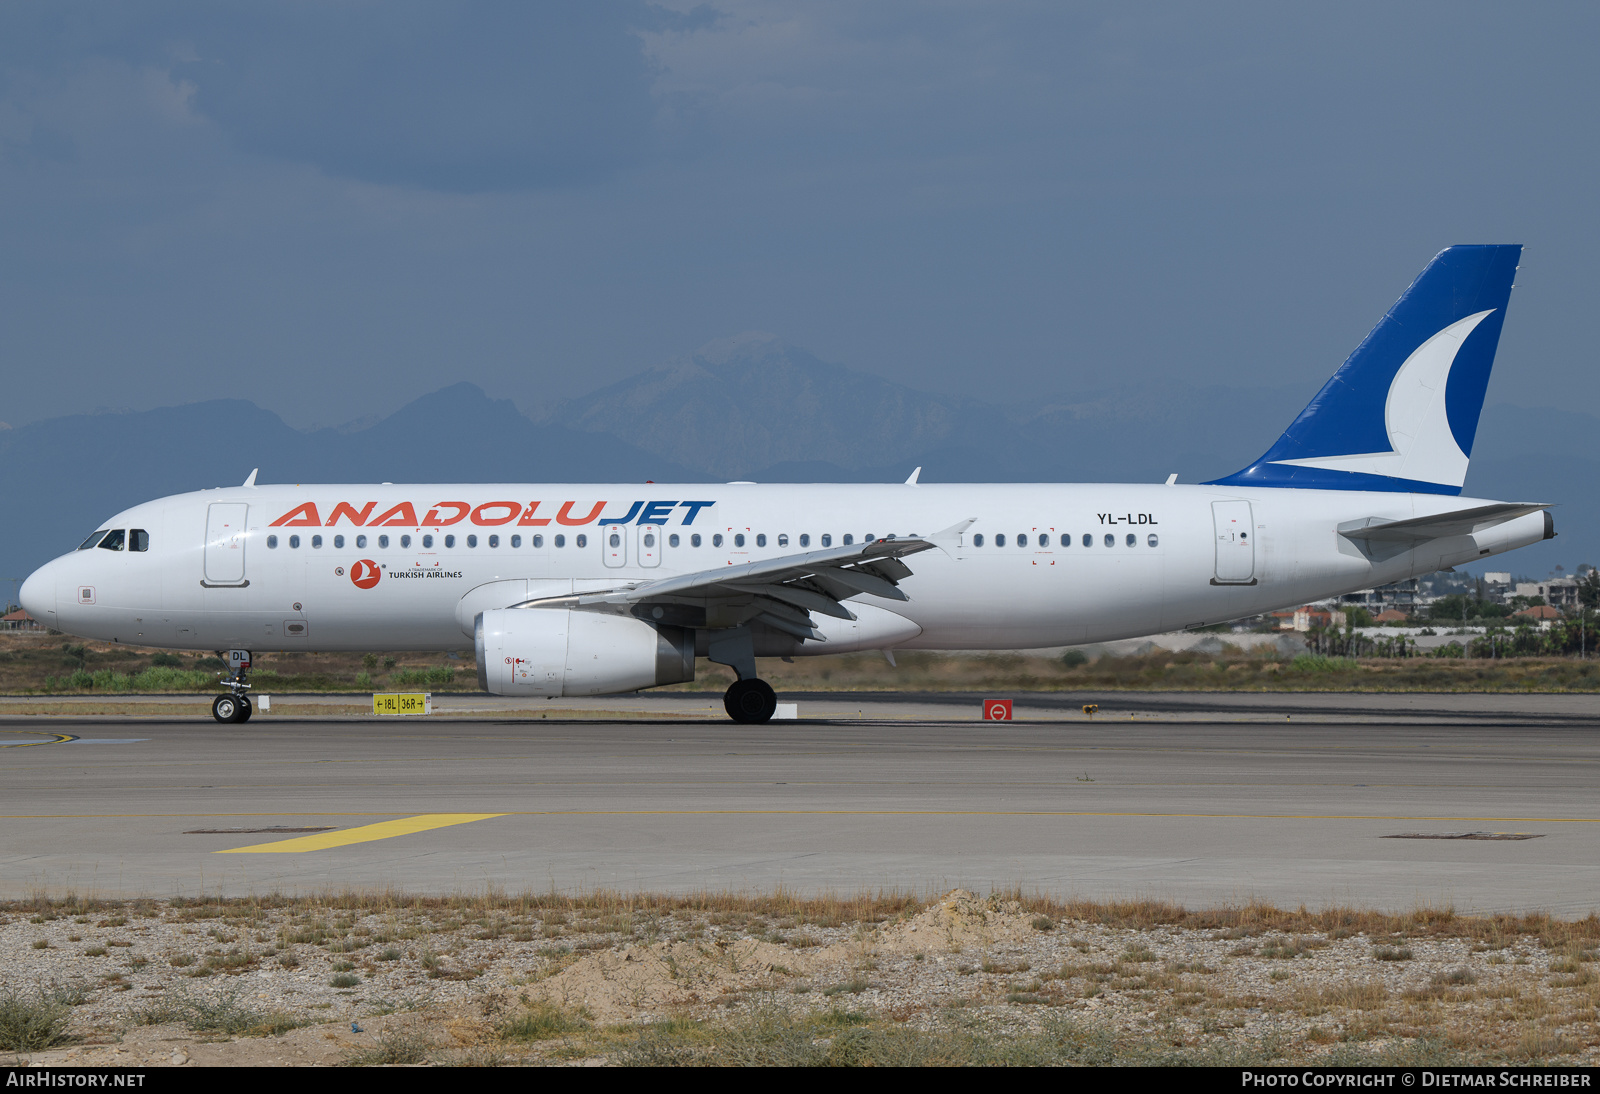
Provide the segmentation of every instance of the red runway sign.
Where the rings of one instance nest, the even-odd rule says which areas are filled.
[[[983,720],[1012,720],[1012,700],[985,700],[983,706]]]

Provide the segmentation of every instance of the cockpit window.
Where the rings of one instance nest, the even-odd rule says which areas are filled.
[[[107,530],[102,529],[94,532],[81,544],[78,550],[86,550],[96,546],[100,539],[106,535]]]
[[[129,535],[129,550],[133,552],[147,552],[149,548],[149,535],[146,529],[131,529]]]
[[[125,530],[115,529],[108,532],[103,540],[97,545],[102,549],[117,551],[123,550],[126,536]]]

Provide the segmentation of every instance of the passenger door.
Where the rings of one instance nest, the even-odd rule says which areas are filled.
[[[1214,526],[1216,547],[1213,585],[1255,585],[1255,541],[1251,504],[1248,500],[1213,501]]]
[[[205,584],[212,586],[247,586],[245,559],[248,503],[219,502],[210,504],[208,511],[204,558]]]

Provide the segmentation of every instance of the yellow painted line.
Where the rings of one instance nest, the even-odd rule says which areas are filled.
[[[52,740],[42,741],[34,741],[16,742],[5,744],[0,744],[0,748],[23,747],[31,747],[59,743],[64,743],[79,739],[76,735],[51,733]],[[14,731],[31,735],[38,735],[38,731]]]
[[[337,837],[432,818],[457,818],[419,826],[415,831],[504,816],[690,816],[712,815],[767,816],[987,816],[1222,819],[1419,821],[1434,822],[1507,822],[1600,824],[1600,817],[1478,816],[1389,815],[1379,814],[1272,814],[1014,810],[810,810],[706,809],[702,810],[549,810],[472,814],[434,814],[405,821],[384,822],[330,835]],[[372,812],[264,812],[258,813],[29,814],[0,816],[0,820],[121,819],[293,817],[358,817],[384,814]],[[340,842],[359,842],[407,833],[397,830]],[[252,851],[258,848],[248,847],[233,851]],[[322,841],[328,836],[306,837]]]
[[[219,851],[214,853],[298,853],[385,839],[506,815],[497,813],[437,813],[397,819],[340,831],[317,834]]]

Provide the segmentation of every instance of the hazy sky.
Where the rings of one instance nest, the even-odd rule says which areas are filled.
[[[1435,251],[1455,242],[1522,242],[1528,246],[1489,399],[1600,412],[1600,372],[1593,365],[1600,8],[1590,3],[1206,4],[938,2],[484,3],[8,0],[0,9],[0,418],[15,424],[101,406],[139,408],[241,394],[303,426],[387,412],[429,390],[465,378],[532,411],[741,330],[769,330],[826,358],[920,387],[1006,401],[1130,380],[1319,386]]]

